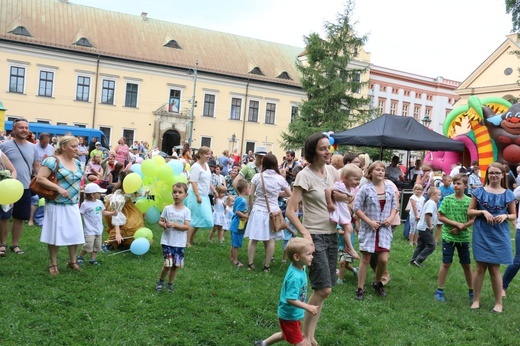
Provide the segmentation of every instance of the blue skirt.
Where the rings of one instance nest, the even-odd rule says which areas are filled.
[[[209,198],[209,196],[201,196],[202,202],[201,204],[198,204],[194,192],[190,189],[187,197],[184,201],[185,206],[191,211],[191,219],[190,226],[196,228],[212,228],[214,224],[213,223],[212,210]]]

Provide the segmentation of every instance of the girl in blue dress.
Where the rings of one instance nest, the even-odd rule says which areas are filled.
[[[489,270],[495,300],[495,304],[492,312],[501,313],[503,309],[502,300],[502,278],[500,272],[500,264],[512,264],[512,250],[511,237],[508,220],[514,221],[516,214],[515,198],[512,191],[507,189],[507,182],[504,168],[501,163],[495,162],[488,167],[483,187],[479,187],[473,191],[472,198],[468,211],[468,215],[475,218],[473,229],[473,254],[476,265],[473,280],[474,298],[471,308],[476,309],[480,308],[480,298],[485,271]]]

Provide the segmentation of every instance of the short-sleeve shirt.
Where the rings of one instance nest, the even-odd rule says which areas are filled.
[[[80,207],[80,212],[83,216],[84,224],[84,235],[101,235],[103,232],[102,213],[105,208],[104,204],[99,200],[91,201],[85,200]]]
[[[18,144],[18,149],[13,139],[0,144],[0,148],[2,151],[9,159],[15,168],[17,173],[17,178],[23,185],[24,189],[28,189],[30,184],[33,166],[34,162],[40,162],[38,158],[38,153],[35,145],[29,142],[22,144]],[[19,153],[22,152],[23,156]]]
[[[416,204],[417,211],[419,216],[421,215],[422,208],[425,202],[425,197],[422,195],[418,197],[415,194],[410,197],[410,200],[414,200]],[[410,207],[409,213],[410,217],[415,218],[416,216],[412,207]]]
[[[190,182],[196,182],[197,186],[200,196],[208,196],[210,191],[210,186],[212,178],[212,174],[209,167],[207,163],[205,164],[206,170],[202,169],[202,166],[197,162],[191,166],[190,173]]]
[[[40,162],[44,160],[43,159],[54,154],[54,147],[50,144],[48,144],[44,149],[39,143],[35,145],[35,146],[38,152],[38,159]]]
[[[438,211],[451,221],[462,223],[466,223],[469,219],[467,213],[471,199],[469,196],[465,195],[460,199],[456,198],[454,194],[452,194],[444,198]],[[442,237],[445,241],[452,242],[470,242],[471,237],[469,229],[467,229],[457,234],[451,234],[450,232],[453,227],[447,224],[443,224],[442,229]]]
[[[235,199],[233,206],[233,214],[230,229],[231,232],[239,233],[243,233],[245,229],[239,229],[240,217],[235,213],[238,211],[244,213],[248,211],[248,203],[247,201],[244,197],[240,196]]]
[[[127,160],[129,152],[129,148],[126,144],[124,145],[118,145],[116,149],[116,161],[121,163],[124,165],[126,160]]]
[[[333,166],[326,165],[327,179],[321,179],[312,172],[308,166],[299,172],[295,179],[294,186],[300,187],[304,190],[302,195],[303,207],[303,224],[311,234],[332,234],[336,233],[336,223],[330,220],[329,214],[326,202],[325,189],[333,186],[334,182],[339,179],[337,171]]]
[[[278,305],[278,317],[281,319],[291,321],[296,321],[303,318],[305,310],[301,308],[289,304],[286,300],[297,300],[302,302],[306,302],[307,294],[307,277],[304,269],[298,269],[291,264],[288,269],[285,276],[280,295],[280,299]]]
[[[71,171],[63,165],[61,160],[58,167],[57,178],[57,182],[60,187],[64,189],[69,193],[69,197],[64,197],[60,194],[52,201],[47,201],[49,202],[59,204],[77,204],[79,200],[80,182],[84,173],[79,160],[75,159],[76,171]],[[56,167],[56,158],[54,156],[46,158],[41,165],[48,168],[52,171],[54,171]]]
[[[420,231],[425,231],[428,227],[428,226],[425,215],[430,214],[432,219],[431,218],[431,223],[434,228],[436,226],[438,222],[437,203],[432,200],[428,200],[424,205],[422,210],[421,213],[420,219],[417,225],[417,229]]]
[[[250,162],[245,165],[244,166],[240,171],[239,174],[240,174],[250,183],[255,174],[259,173],[260,172],[259,168],[255,166],[254,162]]]
[[[470,176],[469,174],[468,183],[468,194],[470,194],[471,195],[473,190],[475,190],[470,186],[474,185],[475,187],[475,188],[483,186],[482,183],[482,182],[479,176],[473,173]]]
[[[191,221],[191,212],[189,208],[184,207],[180,209],[175,208],[174,205],[167,205],[164,209],[160,217],[167,221],[184,225],[186,221]],[[161,244],[174,247],[186,247],[187,237],[187,231],[180,231],[173,228],[167,228],[163,230],[161,238]]]
[[[251,181],[252,185],[256,186],[254,194],[255,196],[254,209],[259,209],[267,211],[267,207],[266,200],[264,196],[264,183],[265,185],[265,189],[269,203],[270,211],[278,211],[279,209],[278,199],[280,191],[281,191],[288,187],[287,181],[275,171],[271,169],[268,169],[261,173],[255,175]],[[262,184],[261,174],[264,177]]]

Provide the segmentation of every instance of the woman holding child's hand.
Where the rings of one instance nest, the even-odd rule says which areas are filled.
[[[314,291],[308,300],[308,304],[318,306],[316,314],[307,310],[303,322],[304,337],[310,341],[312,345],[317,345],[315,338],[315,332],[320,316],[324,301],[328,298],[336,281],[336,270],[338,247],[336,224],[330,220],[326,201],[325,190],[333,185],[339,178],[337,171],[333,166],[327,165],[331,160],[330,143],[327,136],[321,133],[317,133],[310,136],[305,142],[305,159],[310,163],[297,174],[293,187],[293,192],[288,204],[286,214],[291,223],[301,233],[303,237],[312,241],[315,248],[311,265],[309,269],[309,278]],[[301,200],[304,212],[303,222],[300,221],[296,213]]]

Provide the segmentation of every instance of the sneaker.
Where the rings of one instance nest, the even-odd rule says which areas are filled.
[[[474,292],[472,291],[468,291],[468,295],[471,302],[473,302],[474,298]]]
[[[364,298],[364,290],[362,288],[358,288],[356,292],[356,300],[363,300]]]
[[[158,280],[156,286],[156,292],[161,292],[163,289],[164,285],[164,281],[162,280]]]
[[[101,265],[99,264],[101,263],[96,260],[89,260],[89,264],[97,266]]]
[[[109,251],[110,253],[110,250],[108,246],[108,244],[103,244],[102,247],[102,252],[108,253]]]
[[[383,287],[383,283],[381,281],[377,283],[373,283],[373,286],[378,296],[385,297],[387,296],[387,294]]]
[[[413,261],[413,265],[414,265],[420,268],[424,268],[424,265],[420,262],[416,260]]]
[[[84,258],[82,256],[78,256],[77,259],[77,261],[76,261],[78,265],[83,265],[84,263]]]
[[[358,275],[358,268],[356,267],[354,267],[353,271],[353,275],[357,277]]]
[[[172,293],[173,291],[173,284],[167,283],[167,289],[169,293]]]
[[[256,342],[255,340],[253,345],[256,346],[264,346],[263,340],[257,340]]]
[[[446,301],[444,293],[444,291],[437,289],[435,293],[435,298],[437,301],[444,302]]]
[[[338,278],[336,283],[339,284],[343,284],[344,282],[344,280],[343,280],[339,278]]]

